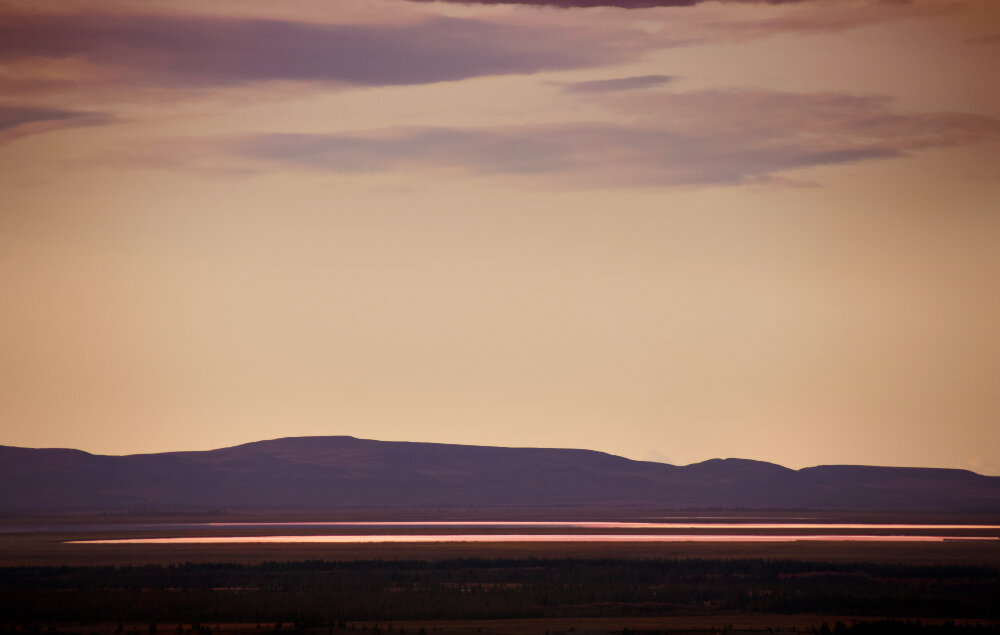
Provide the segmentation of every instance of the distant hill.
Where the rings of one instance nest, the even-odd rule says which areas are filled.
[[[1000,511],[1000,477],[983,476],[966,470],[853,466],[823,466],[793,470],[769,463],[742,459],[715,459],[686,466],[637,461],[590,450],[497,447],[378,441],[342,436],[285,438],[208,451],[112,456],[95,455],[71,449],[36,449],[0,446],[0,511],[60,510],[332,508],[355,507],[454,507],[594,505],[767,509],[787,508],[932,511]]]

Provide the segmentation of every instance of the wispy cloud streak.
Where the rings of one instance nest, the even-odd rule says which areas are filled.
[[[563,89],[569,92],[586,93],[601,93],[633,90],[649,88],[666,84],[673,80],[672,76],[662,75],[644,75],[600,80],[579,81],[563,84]]]
[[[25,106],[0,106],[0,144],[17,138],[61,128],[78,127],[101,125],[110,122],[111,118],[103,114]]]
[[[543,6],[563,8],[579,8],[612,7],[627,9],[641,9],[663,7],[691,7],[709,0],[409,0],[413,2],[429,2],[442,1],[455,3],[488,5],[507,4],[515,4],[529,6]],[[787,4],[805,2],[810,0],[724,0],[732,3],[751,4]]]
[[[636,45],[622,40],[598,40],[568,29],[498,24],[471,19],[436,17],[410,24],[312,24],[279,20],[98,14],[75,15],[26,14],[5,16],[0,23],[0,61],[80,58],[107,70],[109,74],[133,85],[222,86],[273,80],[328,82],[367,86],[421,84],[498,74],[523,73],[588,66],[631,57]]]
[[[405,171],[442,168],[489,175],[542,175],[605,185],[735,185],[773,181],[789,170],[901,156],[920,149],[968,143],[999,134],[1000,122],[990,118],[962,113],[897,113],[885,99],[837,94],[800,94],[758,91],[709,91],[700,93],[647,95],[618,105],[631,121],[613,124],[594,122],[484,128],[401,128],[354,134],[268,134],[245,137],[229,149],[260,166],[288,166],[335,172]]]

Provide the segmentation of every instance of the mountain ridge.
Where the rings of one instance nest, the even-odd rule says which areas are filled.
[[[753,459],[712,459],[683,466],[630,459],[601,451],[567,448],[529,448],[370,440],[347,436],[312,436],[262,440],[217,449],[103,456],[69,448],[31,448],[0,446],[0,511],[49,510],[115,510],[169,508],[229,508],[233,509],[383,507],[459,507],[581,505],[649,505],[680,508],[728,507],[745,509],[788,508],[931,511],[1000,511],[1000,477],[982,475],[962,469],[849,465],[828,465],[794,469]]]

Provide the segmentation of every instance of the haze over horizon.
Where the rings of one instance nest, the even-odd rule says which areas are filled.
[[[1000,82],[1000,4],[994,0],[793,0],[786,2],[663,0],[449,0],[298,0],[276,3],[106,1],[0,2],[0,445],[74,448],[102,454],[205,450],[288,436],[345,435],[371,439],[524,447],[583,448],[682,466],[716,457],[744,457],[794,468],[834,464],[952,467],[1000,476]]]

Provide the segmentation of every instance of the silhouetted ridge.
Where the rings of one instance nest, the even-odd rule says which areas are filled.
[[[786,508],[969,511],[1000,511],[1000,477],[987,477],[964,470],[854,466],[820,466],[796,471],[767,462],[739,459],[714,459],[686,466],[637,461],[593,450],[472,446],[415,442],[385,442],[344,436],[280,438],[213,450],[103,457],[72,449],[35,449],[0,446],[0,510],[291,508],[386,507],[465,507],[568,505],[650,505],[674,507]]]

